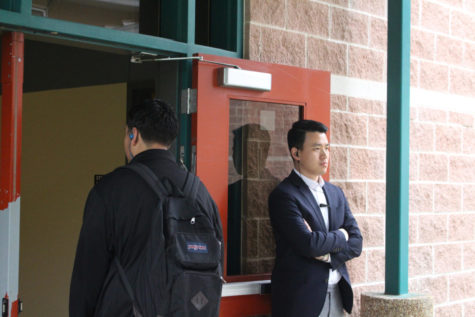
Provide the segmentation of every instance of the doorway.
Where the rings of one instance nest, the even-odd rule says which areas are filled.
[[[77,241],[82,223],[84,205],[89,191],[97,179],[124,163],[123,142],[125,120],[127,108],[145,98],[159,97],[176,107],[178,80],[178,64],[157,64],[137,65],[129,63],[131,52],[62,41],[52,41],[37,37],[27,37],[25,44],[25,63],[23,105],[22,168],[21,180],[22,188],[20,239],[19,296],[24,303],[23,316],[68,316],[69,288]]]

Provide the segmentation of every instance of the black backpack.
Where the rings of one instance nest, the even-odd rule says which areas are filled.
[[[196,197],[201,183],[198,177],[188,172],[183,190],[178,189],[167,179],[159,180],[152,170],[144,164],[136,162],[125,167],[139,174],[150,186],[159,197],[159,203],[155,210],[151,227],[152,233],[144,256],[141,262],[140,273],[142,277],[137,279],[134,292],[119,260],[116,256],[114,261],[123,284],[132,302],[133,317],[215,317],[219,315],[219,308],[222,286],[222,275],[223,241],[218,240],[216,232],[222,228],[215,228],[212,211],[206,210],[198,204]]]

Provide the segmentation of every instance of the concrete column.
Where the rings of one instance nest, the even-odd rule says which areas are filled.
[[[386,295],[382,293],[363,293],[361,296],[361,317],[378,317],[382,316],[389,317],[408,317],[412,316],[417,317],[433,317],[433,300],[430,295],[422,294],[390,295]]]

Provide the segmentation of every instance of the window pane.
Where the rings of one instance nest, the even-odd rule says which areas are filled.
[[[32,14],[35,15],[74,22],[120,30],[139,33],[139,18],[140,0],[52,0],[32,0]]]
[[[198,44],[234,51],[236,50],[236,45],[237,7],[237,1],[233,0],[196,0],[195,25],[195,42]]]
[[[293,166],[287,147],[287,132],[291,127],[292,123],[299,119],[300,107],[289,105],[237,100],[231,100],[230,107],[229,155],[228,216],[228,258],[227,275],[234,275],[270,273],[274,264],[275,252],[275,242],[268,215],[268,209],[267,204],[268,196],[275,186],[289,174]]]

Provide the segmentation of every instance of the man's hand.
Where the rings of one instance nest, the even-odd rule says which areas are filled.
[[[349,236],[347,232],[344,228],[340,228],[337,230],[339,230],[344,233],[344,235],[347,242],[349,238]]]
[[[330,256],[327,252],[327,254],[321,256],[315,257],[315,259],[320,261],[327,262],[328,264]],[[310,233],[311,231],[312,233],[312,230],[310,226],[306,221],[304,218],[304,222],[306,226]],[[344,230],[343,228],[342,230]]]
[[[329,253],[326,254],[321,256],[315,257],[315,259],[321,261],[329,263],[330,261],[330,257]]]
[[[310,226],[306,221],[307,220],[303,219],[306,226],[310,233],[311,231],[312,233],[312,230]]]

